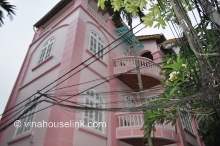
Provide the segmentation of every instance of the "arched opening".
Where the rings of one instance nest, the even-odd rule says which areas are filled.
[[[153,60],[153,56],[152,56],[151,52],[146,52],[142,54],[141,57],[143,57]]]

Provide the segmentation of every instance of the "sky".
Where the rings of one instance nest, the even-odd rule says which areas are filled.
[[[7,1],[16,6],[16,10],[15,11],[16,15],[12,22],[8,18],[4,19],[5,24],[0,28],[0,94],[0,114],[3,113],[6,104],[19,72],[27,51],[30,44],[34,35],[33,25],[45,15],[53,6],[57,4],[61,0],[37,0],[33,1],[21,0],[9,0]],[[171,32],[168,27],[165,29],[159,29],[145,28],[136,35],[142,35],[159,34],[163,33],[167,39],[174,37]],[[137,20],[133,25],[138,24]],[[140,28],[144,26],[140,26]]]

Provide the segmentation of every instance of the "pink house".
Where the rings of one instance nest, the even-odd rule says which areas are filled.
[[[29,116],[23,117],[20,121],[22,125],[17,127],[13,124],[7,127],[4,131],[0,133],[0,145],[3,146],[109,146],[147,146],[147,140],[143,140],[143,131],[140,130],[143,124],[143,111],[127,111],[77,110],[60,105],[63,104],[80,107],[107,108],[129,108],[138,107],[140,103],[134,57],[130,45],[131,41],[128,35],[125,27],[116,28],[114,24],[111,20],[109,14],[105,14],[98,8],[95,0],[62,0],[40,20],[35,25],[36,31],[32,42],[29,47],[28,51],[17,79],[5,109],[6,114],[2,116],[0,129],[4,127],[17,118],[24,112]],[[159,45],[167,39],[161,34],[137,36],[136,43],[141,72],[146,100],[155,100],[155,96],[163,92],[160,82],[165,78],[159,74],[161,68],[157,63],[161,61],[161,57],[167,52]],[[168,125],[156,125],[156,132],[152,134],[154,146],[202,146],[197,131],[197,126],[196,122],[188,117],[182,117],[178,119],[177,134],[174,126]],[[70,123],[62,126],[52,125],[54,123],[66,123]],[[89,125],[92,123],[104,123],[105,125],[98,126],[94,125]],[[29,121],[36,124],[28,125],[23,125]],[[22,102],[18,107],[9,110],[20,102]],[[51,105],[62,100],[66,100],[53,106]],[[80,122],[84,124],[84,126],[80,126]],[[120,38],[119,38],[122,34],[126,34]],[[36,106],[32,105],[39,102]]]

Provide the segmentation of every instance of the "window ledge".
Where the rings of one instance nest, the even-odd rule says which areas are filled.
[[[96,131],[90,128],[86,127],[82,128],[81,126],[79,129],[79,131],[80,131],[84,132],[88,134],[93,135],[100,138],[107,140],[108,138],[103,134],[99,133]]]
[[[32,69],[32,72],[47,62],[53,58],[55,56],[51,56],[49,57],[45,60],[36,66]]]
[[[193,133],[188,130],[189,129],[184,128],[184,131],[188,133],[190,135],[196,139],[198,137]]]
[[[96,60],[97,59],[98,59],[97,61],[98,61],[102,64],[107,67],[108,66],[104,61],[99,58],[99,60],[98,58],[99,57],[94,56]],[[86,49],[86,52],[92,56],[94,55],[89,49]]]
[[[7,143],[9,145],[17,142],[28,138],[33,134],[29,133],[24,135],[23,135],[19,137],[19,136],[16,137],[12,140]]]

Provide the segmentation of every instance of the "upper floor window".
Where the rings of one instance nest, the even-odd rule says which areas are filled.
[[[43,48],[41,52],[40,58],[39,59],[38,64],[42,62],[47,59],[47,58],[51,56],[51,52],[55,41],[55,37],[50,38],[49,40],[44,43]]]
[[[105,11],[101,9],[101,8],[97,6],[97,1],[95,0],[88,0],[88,4],[90,8],[91,7],[94,12],[95,10],[95,14],[96,13],[104,20],[106,20],[105,15]]]
[[[22,112],[23,113],[25,113],[20,120],[21,126],[17,128],[15,132],[15,136],[19,135],[28,131],[31,129],[31,123],[33,120],[34,114],[33,114],[35,111],[36,105],[35,105],[37,102],[37,98],[39,95],[37,94],[29,98],[24,106],[24,108]]]
[[[89,47],[90,51],[92,51],[95,55],[98,51],[99,53],[98,52],[97,57],[101,58],[103,61],[104,59],[103,55],[104,53],[103,49],[102,51],[104,44],[104,43],[101,37],[96,33],[92,31],[90,33],[90,40]]]
[[[192,122],[189,116],[187,115],[180,114],[180,118],[183,126],[185,128],[189,131],[194,134],[194,130],[192,124]]]
[[[132,107],[136,105],[136,103],[135,98],[131,95],[126,95],[125,98],[126,103],[126,107]]]
[[[92,128],[102,132],[104,127],[106,126],[104,122],[104,115],[103,111],[97,110],[86,110],[84,114],[84,124],[90,128]],[[100,95],[99,94],[99,93],[92,89],[89,90],[88,91],[87,89],[85,98],[86,100],[86,106],[90,107],[99,108],[103,108],[104,106],[104,101]]]

